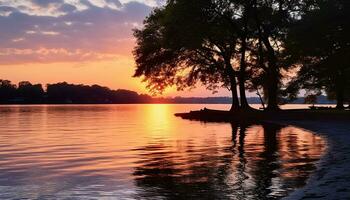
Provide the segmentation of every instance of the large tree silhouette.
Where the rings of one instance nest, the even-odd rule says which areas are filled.
[[[193,88],[199,81],[209,89],[214,91],[221,87],[227,87],[232,93],[232,106],[231,110],[236,110],[240,107],[237,92],[237,77],[240,76],[240,88],[241,106],[247,109],[248,105],[246,100],[244,84],[245,82],[245,59],[246,45],[241,46],[246,42],[246,32],[242,27],[243,21],[238,13],[242,9],[241,5],[226,1],[219,2],[215,1],[209,1],[182,0],[178,1],[170,1],[163,7],[155,10],[144,22],[144,28],[135,31],[135,35],[137,39],[137,45],[134,52],[137,66],[135,77],[143,76],[145,81],[148,83],[148,88],[153,92],[163,91],[166,87],[175,85],[178,89]],[[241,59],[241,71],[239,68],[239,59]]]
[[[344,102],[350,95],[350,66],[349,62],[350,50],[350,41],[349,37],[350,33],[350,5],[348,1],[344,0],[328,0],[324,1],[317,1],[313,9],[308,10],[302,15],[302,19],[292,27],[289,36],[287,45],[297,62],[301,68],[298,74],[290,84],[288,88],[292,94],[300,89],[315,90],[320,94],[324,89],[330,98],[337,100],[337,108],[344,108]]]
[[[290,67],[291,63],[285,62],[290,60],[284,44],[288,32],[288,28],[291,23],[299,19],[303,9],[309,5],[307,0],[294,0],[284,1],[274,0],[270,1],[256,0],[234,0],[228,1],[206,0],[201,1],[189,0],[169,0],[164,7],[158,8],[151,13],[144,22],[144,27],[135,31],[137,43],[134,53],[137,67],[134,77],[143,77],[152,92],[161,91],[170,86],[176,86],[181,89],[194,87],[199,81],[210,89],[215,90],[221,87],[226,87],[232,91],[232,110],[249,107],[245,94],[246,84],[251,85],[250,89],[259,87],[263,88],[265,98],[268,104],[267,110],[277,110],[279,101],[278,97],[281,86],[281,69]],[[238,100],[237,85],[239,86],[240,106]]]

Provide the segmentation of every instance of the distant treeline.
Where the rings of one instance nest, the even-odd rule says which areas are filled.
[[[231,104],[232,102],[232,98],[230,97],[177,97],[173,98],[155,98],[153,101],[182,104]],[[320,104],[335,104],[336,102],[337,101],[331,100],[330,101],[327,97],[323,95],[319,95],[321,96],[318,96],[315,102],[315,103]],[[302,104],[306,103],[309,104],[313,104],[311,103],[306,101],[304,97],[300,97],[296,99],[292,101],[291,101],[287,99],[284,100],[284,104]],[[257,97],[247,97],[247,100],[249,104],[261,104],[261,100]]]
[[[156,98],[145,94],[139,94],[136,92],[122,89],[114,90],[102,86],[96,85],[71,84],[64,82],[52,84],[48,84],[45,91],[42,84],[33,84],[27,81],[22,81],[17,85],[8,80],[0,80],[0,103],[3,104],[112,104],[161,103],[184,104],[229,104],[233,101],[231,97],[207,97],[203,98],[199,97],[182,97],[168,98],[160,97]],[[333,103],[335,102],[330,101],[324,96],[319,96],[317,103]],[[255,97],[248,98],[248,102],[252,104],[261,104],[259,98]],[[297,100],[291,103],[304,103],[304,98],[298,98]]]
[[[71,84],[64,82],[47,85],[46,90],[44,90],[41,84],[32,84],[27,81],[23,81],[16,85],[7,80],[0,80],[0,103],[5,104],[35,104],[39,103],[60,104],[70,103],[75,104],[90,104],[127,103],[150,103],[152,100],[151,96],[139,94],[133,91],[118,89],[120,90],[112,90],[108,88],[97,85],[87,86],[89,85],[75,84]]]

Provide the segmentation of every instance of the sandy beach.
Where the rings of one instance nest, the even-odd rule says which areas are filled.
[[[328,142],[328,147],[326,152],[322,159],[319,161],[317,169],[309,179],[305,186],[291,193],[288,197],[284,198],[288,200],[305,199],[324,199],[331,200],[350,199],[350,147],[349,143],[350,139],[350,125],[348,120],[340,121],[330,120],[324,121],[305,121],[296,121],[280,122],[287,124],[297,126],[312,131],[325,137]]]

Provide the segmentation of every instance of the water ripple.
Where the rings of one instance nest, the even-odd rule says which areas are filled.
[[[88,105],[64,106],[55,105],[51,106],[0,106],[0,199],[156,199],[195,199],[204,197],[210,199],[278,199],[305,183],[306,179],[315,168],[315,164],[325,149],[324,139],[309,132],[293,127],[285,127],[268,124],[260,125],[212,123],[208,124],[183,120],[174,117],[173,113],[188,110],[192,110],[206,105]]]

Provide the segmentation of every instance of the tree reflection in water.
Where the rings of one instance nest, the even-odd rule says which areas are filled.
[[[244,199],[279,199],[292,190],[303,185],[311,172],[324,149],[323,140],[312,134],[293,127],[284,127],[272,124],[255,125],[247,124],[237,124],[231,123],[232,136],[221,140],[214,138],[204,139],[201,145],[195,144],[190,141],[180,141],[176,147],[159,143],[150,144],[135,150],[140,158],[133,174],[137,190],[136,198],[145,199]]]

